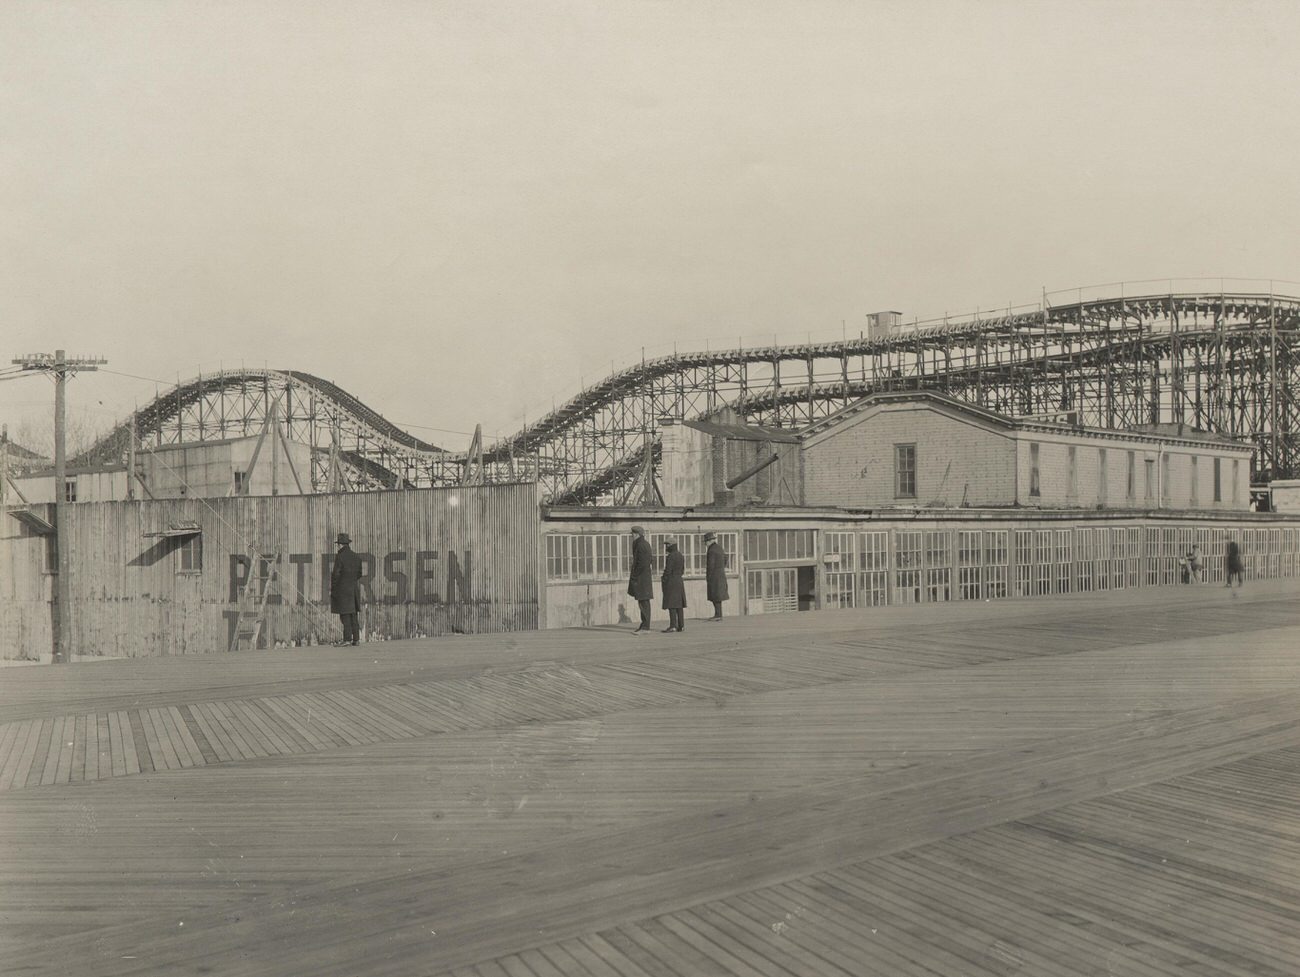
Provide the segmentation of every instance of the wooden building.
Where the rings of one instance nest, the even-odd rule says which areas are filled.
[[[808,506],[877,507],[1006,507],[1248,512],[1251,445],[1180,427],[1155,426],[1136,430],[1086,428],[1070,422],[1068,413],[1055,420],[1014,419],[932,391],[898,391],[873,394],[802,430],[802,502]]]
[[[67,586],[73,624],[70,644],[76,655],[125,657],[216,652],[230,648],[250,614],[261,617],[253,643],[259,647],[324,643],[340,637],[339,621],[329,609],[329,583],[338,532],[348,532],[363,563],[361,623],[368,641],[459,632],[503,631],[539,628],[539,508],[534,483],[348,494],[116,502],[66,506],[65,538],[72,570]],[[6,658],[51,655],[52,537],[16,518],[17,508],[4,520],[1,538],[0,653]]]

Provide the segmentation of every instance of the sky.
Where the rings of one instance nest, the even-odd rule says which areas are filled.
[[[69,413],[104,429],[180,380],[238,365],[303,370],[329,379],[417,436],[462,451],[477,423],[489,438],[511,433],[617,368],[678,350],[828,338],[862,330],[866,313],[889,309],[922,319],[1040,301],[1044,291],[1172,277],[1299,280],[1300,3],[1215,0],[1088,2],[899,0],[499,0],[205,2],[9,0],[0,5],[0,368],[24,353],[60,349],[109,361],[69,383]],[[51,416],[52,383],[33,376],[0,383],[0,419],[14,429]]]

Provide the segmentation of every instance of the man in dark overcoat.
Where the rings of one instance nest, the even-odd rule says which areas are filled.
[[[653,561],[650,546],[645,537],[645,529],[640,526],[633,526],[631,530],[633,537],[630,576],[627,594],[638,601],[640,616],[640,623],[633,633],[638,634],[648,632],[650,628],[651,602],[653,598],[653,588],[652,579]]]
[[[665,559],[665,568],[661,578],[662,590],[662,605],[669,613],[670,626],[664,629],[665,633],[684,631],[684,609],[687,605],[683,578],[684,572],[684,556],[673,541],[665,541],[666,554]]]
[[[1231,589],[1235,578],[1239,589],[1244,585],[1244,563],[1238,542],[1234,539],[1230,539],[1227,543],[1225,559],[1226,586]]]
[[[704,541],[708,544],[706,552],[706,575],[707,599],[713,604],[714,614],[710,621],[718,621],[722,619],[722,603],[729,598],[728,586],[726,576],[726,556],[712,531],[704,535]]]
[[[343,628],[344,638],[340,645],[359,645],[358,615],[360,608],[360,581],[362,574],[362,564],[360,558],[350,547],[351,540],[347,533],[339,533],[336,540],[339,550],[332,567],[330,593],[331,611],[339,615]]]

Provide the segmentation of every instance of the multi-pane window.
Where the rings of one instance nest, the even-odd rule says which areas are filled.
[[[595,553],[595,572],[598,577],[618,577],[627,569],[624,561],[622,543],[624,536],[611,534],[601,534],[593,537]]]
[[[932,602],[948,601],[950,596],[950,554],[949,533],[945,531],[926,531],[924,534],[927,599]]]
[[[1053,534],[1052,530],[1034,530],[1034,563],[1032,572],[1033,586],[1033,593],[1037,595],[1045,595],[1051,593],[1052,572]]]
[[[1055,578],[1053,589],[1053,593],[1068,593],[1072,590],[1071,577],[1073,566],[1073,531],[1069,529],[1053,530],[1054,536],[1054,556]]]
[[[1005,598],[1008,594],[1007,581],[1007,571],[1009,552],[1009,531],[1005,530],[984,532],[984,545],[985,553],[983,570],[985,599]]]
[[[1076,589],[1082,592],[1092,591],[1093,587],[1093,581],[1092,562],[1094,558],[1093,528],[1081,528],[1076,531],[1076,544],[1075,553]]]
[[[1019,596],[1027,596],[1032,593],[1031,572],[1033,564],[1033,530],[1015,530],[1015,593]]]
[[[195,533],[188,536],[182,537],[177,549],[178,557],[178,571],[183,572],[200,572],[202,568],[202,533]]]
[[[66,479],[64,485],[64,501],[68,503],[75,503],[77,500],[77,482],[75,478],[73,479]]]
[[[960,600],[979,600],[982,596],[981,580],[982,548],[982,532],[978,530],[958,530],[957,535],[957,545],[958,555],[957,564],[958,580],[957,593]]]
[[[683,534],[663,533],[650,533],[647,538],[651,548],[656,572],[660,573],[664,570],[667,552],[664,544],[668,541],[674,542],[683,556],[684,562],[684,572],[694,572],[697,535],[692,533]]]
[[[888,531],[871,531],[858,533],[858,606],[881,606],[888,603]]]
[[[746,560],[753,562],[799,560],[812,560],[815,556],[815,530],[775,529],[771,530],[745,530]]]
[[[904,604],[921,603],[922,567],[922,531],[896,531],[895,536],[895,556],[896,560],[894,590],[896,602]]]
[[[625,534],[602,533],[592,534],[573,534],[553,533],[546,536],[547,578],[553,580],[604,579],[625,579],[630,567],[632,540]],[[707,547],[702,533],[656,534],[646,536],[653,556],[653,565],[662,573],[665,557],[664,540],[673,540],[683,554],[686,575],[702,576],[706,571]],[[717,533],[717,541],[725,554],[727,566],[734,566],[737,546],[737,532]]]
[[[593,545],[594,536],[586,535],[548,534],[546,540],[547,578],[553,580],[574,580],[592,576],[594,568]]]
[[[895,449],[895,498],[913,499],[917,497],[916,472],[916,444],[896,444]]]
[[[854,545],[856,536],[855,532],[834,531],[824,533],[824,583],[823,606],[830,608],[855,606],[854,596],[855,568]]]
[[[798,610],[797,571],[792,568],[750,569],[746,575],[747,592],[746,609],[747,614],[772,613]]]
[[[1041,496],[1040,473],[1040,444],[1032,441],[1029,446],[1030,452],[1030,475],[1029,494],[1032,498]]]

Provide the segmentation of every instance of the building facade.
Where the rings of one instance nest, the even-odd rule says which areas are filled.
[[[1182,561],[1196,544],[1205,562],[1204,581],[1222,583],[1227,542],[1235,539],[1243,554],[1248,578],[1294,577],[1300,572],[1300,516],[1223,512],[950,509],[863,513],[804,507],[732,509],[597,510],[576,508],[545,509],[541,525],[545,553],[544,616],[546,627],[632,625],[636,604],[626,594],[632,524],[645,527],[656,561],[656,609],[665,538],[676,542],[686,558],[687,620],[712,614],[705,596],[703,534],[714,532],[727,555],[730,598],[724,613],[732,615],[1031,597],[1180,584]]]
[[[918,507],[1004,507],[1245,512],[1250,509],[1250,445],[1191,431],[1123,431],[1087,428],[1068,423],[1013,419],[930,391],[876,393],[801,431],[804,505],[861,508]]]

